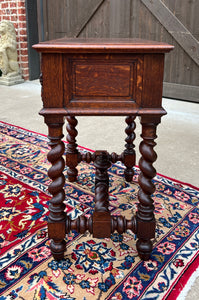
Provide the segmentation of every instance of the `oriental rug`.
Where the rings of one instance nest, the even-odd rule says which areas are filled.
[[[191,185],[178,182],[158,174],[154,180],[156,191],[153,196],[157,224],[156,237],[153,241],[154,247],[150,260],[144,262],[139,259],[135,246],[136,238],[131,231],[123,234],[113,233],[110,239],[95,239],[88,233],[81,235],[74,232],[66,237],[67,249],[64,259],[58,262],[53,259],[50,252],[46,226],[48,213],[47,207],[50,196],[47,190],[47,186],[50,182],[46,172],[49,167],[46,156],[48,150],[47,137],[18,127],[0,122],[0,269],[0,300],[9,299],[26,299],[30,300],[51,299],[85,300],[102,299],[118,300],[125,299],[176,299],[180,293],[186,286],[187,282],[199,264],[199,216],[198,212],[199,190]],[[65,187],[66,197],[65,201],[67,213],[73,218],[81,215],[90,216],[94,206],[94,166],[82,163],[78,166],[79,170],[78,182],[74,183],[66,182]],[[136,211],[139,169],[135,166],[135,175],[131,184],[125,182],[123,176],[123,165],[118,163],[113,165],[109,170],[110,178],[110,210],[113,215],[125,215],[128,219]],[[79,147],[81,152],[87,149]]]

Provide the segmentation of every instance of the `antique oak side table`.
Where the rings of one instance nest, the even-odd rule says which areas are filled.
[[[48,155],[48,159],[52,165],[48,173],[53,182],[49,186],[49,191],[52,195],[49,205],[48,232],[51,242],[51,250],[55,259],[63,259],[66,247],[65,238],[67,233],[72,229],[83,234],[87,229],[96,238],[109,237],[115,230],[122,233],[129,229],[136,233],[138,239],[136,244],[139,256],[144,260],[148,260],[152,250],[152,244],[151,240],[155,235],[155,228],[154,207],[151,195],[156,190],[152,180],[156,173],[153,163],[157,157],[154,150],[156,134],[156,128],[165,112],[161,105],[162,99],[162,90],[164,59],[164,53],[168,52],[173,49],[173,46],[163,43],[134,39],[68,39],[64,38],[47,42],[42,42],[32,47],[42,53],[42,74],[41,78],[43,107],[40,114],[44,116],[49,132],[49,137],[51,149]],[[109,154],[105,150],[82,154],[78,151],[76,141],[77,132],[76,127],[77,123],[76,116],[106,116],[126,116],[127,127],[125,131],[127,135],[125,148],[123,153],[119,155],[115,153]],[[135,163],[134,138],[135,121],[136,115],[140,117],[142,128],[142,141],[140,145],[141,158],[139,164],[141,172],[139,176],[138,210],[135,216],[128,220],[121,216],[116,217],[111,215],[108,208],[108,190],[109,182],[107,170],[112,162],[121,161],[125,166],[124,176],[129,183],[133,176],[133,167]],[[63,173],[65,163],[68,167],[68,180],[74,182],[77,178],[78,173],[76,167],[82,161],[89,163],[93,161],[96,168],[95,183],[95,207],[93,215],[88,219],[83,215],[72,221],[66,214],[64,202],[65,198],[64,188],[65,180]],[[66,163],[63,156],[66,147],[62,141],[63,135],[62,130],[65,116],[67,120],[67,140]]]

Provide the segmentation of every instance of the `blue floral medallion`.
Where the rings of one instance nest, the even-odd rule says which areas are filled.
[[[99,272],[103,274],[107,271],[113,270],[112,269],[113,261],[117,260],[116,259],[115,257],[115,253],[111,248],[107,248],[107,244],[103,242],[96,243],[94,240],[89,240],[87,243],[83,242],[80,244],[76,246],[76,248],[73,253],[72,258],[76,261],[75,265],[77,269],[82,269],[86,272],[88,272],[92,274],[95,274]]]

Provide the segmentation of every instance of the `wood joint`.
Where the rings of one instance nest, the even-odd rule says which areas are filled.
[[[131,167],[135,165],[135,151],[131,151],[133,152],[131,153],[126,154],[124,150],[123,157],[123,162],[125,166],[130,168]]]
[[[141,239],[146,240],[150,239],[155,238],[155,231],[156,223],[155,218],[150,221],[146,221],[140,220],[137,216],[136,220],[137,232],[137,237]]]
[[[48,222],[48,236],[50,239],[57,240],[61,240],[65,239],[66,233],[66,228],[65,221],[63,222]]]
[[[79,161],[79,154],[77,153],[67,153],[66,156],[66,164],[69,168],[73,168],[77,166]]]
[[[98,238],[107,238],[111,236],[111,216],[109,212],[96,212],[96,210],[93,214],[93,237]]]

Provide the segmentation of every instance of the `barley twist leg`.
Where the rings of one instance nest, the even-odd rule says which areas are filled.
[[[126,167],[125,171],[124,172],[125,178],[127,182],[131,182],[134,174],[133,167],[135,164],[135,153],[133,141],[135,140],[135,129],[136,125],[134,121],[136,117],[132,116],[128,116],[125,120],[128,126],[126,127],[125,132],[127,134],[127,138],[124,140],[126,141],[124,153],[123,152],[124,158],[124,164]]]
[[[75,127],[76,127],[78,123],[77,119],[73,116],[67,116],[67,119],[68,123],[66,128],[68,133],[67,137],[68,145],[67,143],[66,160],[66,164],[68,167],[67,173],[68,177],[68,181],[73,182],[77,180],[78,171],[77,171],[76,167],[78,164],[78,152],[77,148],[76,137],[78,133]]]
[[[138,230],[137,234],[138,238],[137,245],[136,243],[139,256],[144,260],[148,260],[152,251],[153,246],[152,245],[151,239],[155,237],[155,227],[154,208],[153,201],[151,196],[155,191],[155,186],[152,181],[153,177],[156,175],[156,171],[152,164],[157,160],[157,155],[153,148],[157,144],[153,141],[156,139],[156,128],[161,118],[143,117],[141,118],[142,130],[142,136],[143,140],[140,144],[140,149],[141,157],[139,163],[140,170],[139,181],[140,189],[138,194],[139,206],[138,204],[137,221]]]
[[[61,140],[63,136],[62,131],[63,121],[63,117],[46,117],[46,122],[48,126],[49,132],[49,145],[51,149],[48,154],[47,158],[52,165],[49,170],[48,174],[52,181],[48,188],[49,193],[53,196],[49,202],[49,209],[50,213],[48,219],[48,236],[52,239],[50,245],[51,251],[55,259],[59,260],[64,257],[64,252],[66,248],[65,239],[66,230],[65,229],[65,223],[66,219],[65,206],[63,202],[65,199],[65,193],[63,188],[65,183],[65,176],[63,175],[63,171],[65,166],[65,162],[62,156],[63,156],[65,149],[64,143]]]

